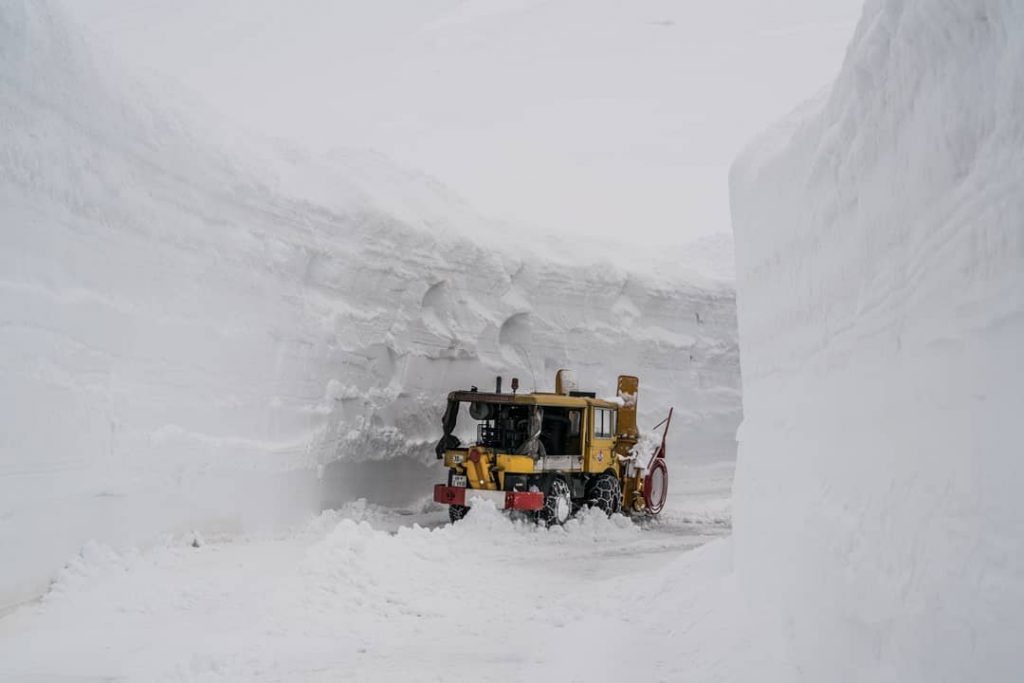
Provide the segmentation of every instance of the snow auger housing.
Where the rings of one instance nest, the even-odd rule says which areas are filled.
[[[657,427],[665,426],[659,446],[653,449],[638,449],[637,411],[638,378],[624,375],[619,377],[615,399],[599,400],[594,393],[577,391],[570,372],[558,370],[554,393],[536,392],[517,395],[518,380],[512,379],[512,393],[502,393],[500,376],[493,394],[476,390],[450,392],[442,421],[443,433],[435,452],[448,469],[448,483],[435,485],[434,500],[448,506],[452,522],[464,517],[473,498],[490,500],[500,509],[527,511],[544,524],[562,524],[581,506],[597,507],[609,514],[620,512],[656,516],[665,504],[668,480],[664,445],[673,412]],[[475,433],[466,444],[454,434],[463,404],[468,407],[468,416],[477,423]]]

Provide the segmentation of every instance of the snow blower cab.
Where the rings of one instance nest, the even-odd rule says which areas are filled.
[[[562,524],[581,507],[597,507],[609,515],[618,512],[656,516],[665,503],[668,479],[664,444],[671,418],[670,409],[659,444],[641,442],[637,427],[638,378],[620,375],[614,399],[598,399],[594,393],[578,391],[569,370],[557,371],[554,392],[518,393],[518,379],[512,379],[511,392],[502,393],[502,380],[498,376],[494,394],[476,390],[450,392],[442,421],[443,433],[435,452],[448,469],[448,483],[435,485],[434,500],[448,506],[451,521],[461,520],[474,500],[490,500],[499,509],[525,512],[545,525]]]

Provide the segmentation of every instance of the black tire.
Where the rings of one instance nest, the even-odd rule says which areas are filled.
[[[610,516],[621,511],[622,499],[621,485],[618,478],[614,474],[607,473],[599,475],[591,480],[586,491],[586,503],[588,507],[601,509],[606,515]]]
[[[572,503],[570,486],[560,477],[554,477],[550,481],[545,492],[544,506],[538,513],[538,521],[546,526],[563,525],[572,515]]]
[[[465,506],[452,504],[453,505],[449,505],[449,518],[451,523],[453,524],[463,519],[469,511],[469,507]]]

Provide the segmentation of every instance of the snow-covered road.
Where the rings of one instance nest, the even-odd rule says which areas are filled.
[[[289,533],[271,537],[207,539],[173,538],[144,551],[118,552],[93,542],[69,563],[44,598],[0,619],[0,678],[7,680],[253,681],[288,680],[448,680],[471,671],[475,680],[524,680],[536,669],[548,674],[565,666],[566,680],[583,680],[606,669],[617,650],[609,647],[663,631],[664,621],[646,619],[681,554],[729,531],[731,467],[707,466],[680,470],[675,495],[660,522],[641,525],[623,517],[584,514],[563,528],[546,529],[514,522],[492,508],[479,507],[459,525],[447,525],[445,510],[430,504],[416,510],[384,508],[357,502],[319,516]],[[653,680],[673,678],[657,661],[645,660],[638,664]]]

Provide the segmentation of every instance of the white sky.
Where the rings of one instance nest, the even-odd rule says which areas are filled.
[[[860,13],[860,0],[263,0],[64,0],[65,6],[111,49],[130,63],[155,69],[182,81],[225,114],[254,129],[322,151],[338,146],[374,149],[441,180],[487,215],[570,234],[624,237],[639,245],[678,244],[709,233],[729,231],[727,172],[733,158],[753,136],[829,82],[838,69]]]

